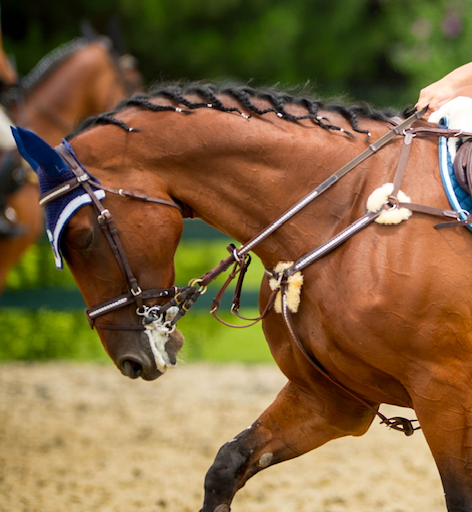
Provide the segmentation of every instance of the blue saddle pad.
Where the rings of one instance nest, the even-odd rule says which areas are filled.
[[[466,219],[468,214],[472,211],[472,198],[466,191],[461,188],[454,173],[453,163],[447,142],[449,140],[445,137],[439,137],[439,165],[442,182],[450,205],[455,211],[459,212],[462,219]],[[448,128],[449,119],[445,117],[441,119],[440,124],[444,127]],[[466,227],[472,231],[472,224],[470,224]]]

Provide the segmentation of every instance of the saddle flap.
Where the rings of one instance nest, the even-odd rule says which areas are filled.
[[[472,139],[469,139],[462,143],[458,150],[453,164],[454,174],[460,187],[470,195],[471,195],[472,175]]]

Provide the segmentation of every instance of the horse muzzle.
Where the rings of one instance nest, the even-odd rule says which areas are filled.
[[[138,341],[135,337],[132,341],[128,339],[119,345],[118,340],[114,340],[113,345],[116,347],[123,347],[108,352],[112,358],[122,374],[132,379],[141,378],[148,381],[155,380],[166,372],[167,369],[175,367],[177,363],[177,355],[184,343],[184,339],[182,334],[176,330],[168,334],[164,334],[152,329],[148,330],[140,331]]]

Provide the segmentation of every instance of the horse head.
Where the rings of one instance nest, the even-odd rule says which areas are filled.
[[[19,151],[38,175],[42,194],[40,201],[46,211],[47,233],[55,256],[57,268],[62,268],[62,260],[64,256],[88,306],[86,313],[92,327],[96,327],[106,351],[121,371],[130,378],[155,379],[177,363],[177,353],[183,345],[183,337],[172,321],[179,311],[178,303],[175,299],[173,256],[181,236],[183,225],[179,206],[168,197],[154,200],[161,207],[155,216],[155,205],[121,197],[126,192],[115,193],[95,179],[92,170],[85,169],[76,158],[70,145],[65,141],[54,149],[32,132],[21,128],[12,128]],[[129,181],[130,188],[137,190],[139,183]],[[166,243],[153,244],[152,240],[156,237]],[[142,239],[149,240],[143,251]]]

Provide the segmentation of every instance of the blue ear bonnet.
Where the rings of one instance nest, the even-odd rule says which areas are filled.
[[[13,127],[12,132],[20,153],[38,175],[41,195],[48,193],[56,187],[76,177],[72,171],[62,159],[60,155],[43,140],[31,131],[18,127]],[[46,225],[46,230],[54,255],[56,267],[62,270],[63,262],[60,247],[61,236],[68,221],[76,211],[86,204],[92,203],[89,195],[82,187],[78,187],[63,195],[58,195],[57,199],[47,203],[45,207]],[[85,173],[89,175],[94,182],[99,183],[79,162],[71,146],[67,141],[63,139],[62,143],[75,159]],[[100,201],[105,197],[105,192],[99,189],[93,192]]]
[[[78,209],[87,204],[91,203],[91,198],[83,188],[79,187],[47,204],[45,208],[46,222],[46,232],[53,251],[56,265],[58,269],[63,269],[63,262],[60,250],[60,239],[68,221]],[[64,162],[64,169],[54,177],[44,171],[40,166],[37,171],[41,194],[45,194],[57,186],[76,177],[74,174]],[[94,192],[98,199],[102,199],[106,196],[103,190],[95,190]],[[70,145],[66,140],[62,142],[73,156],[78,161]],[[82,165],[78,162],[82,169],[92,178],[94,182],[99,183]]]

